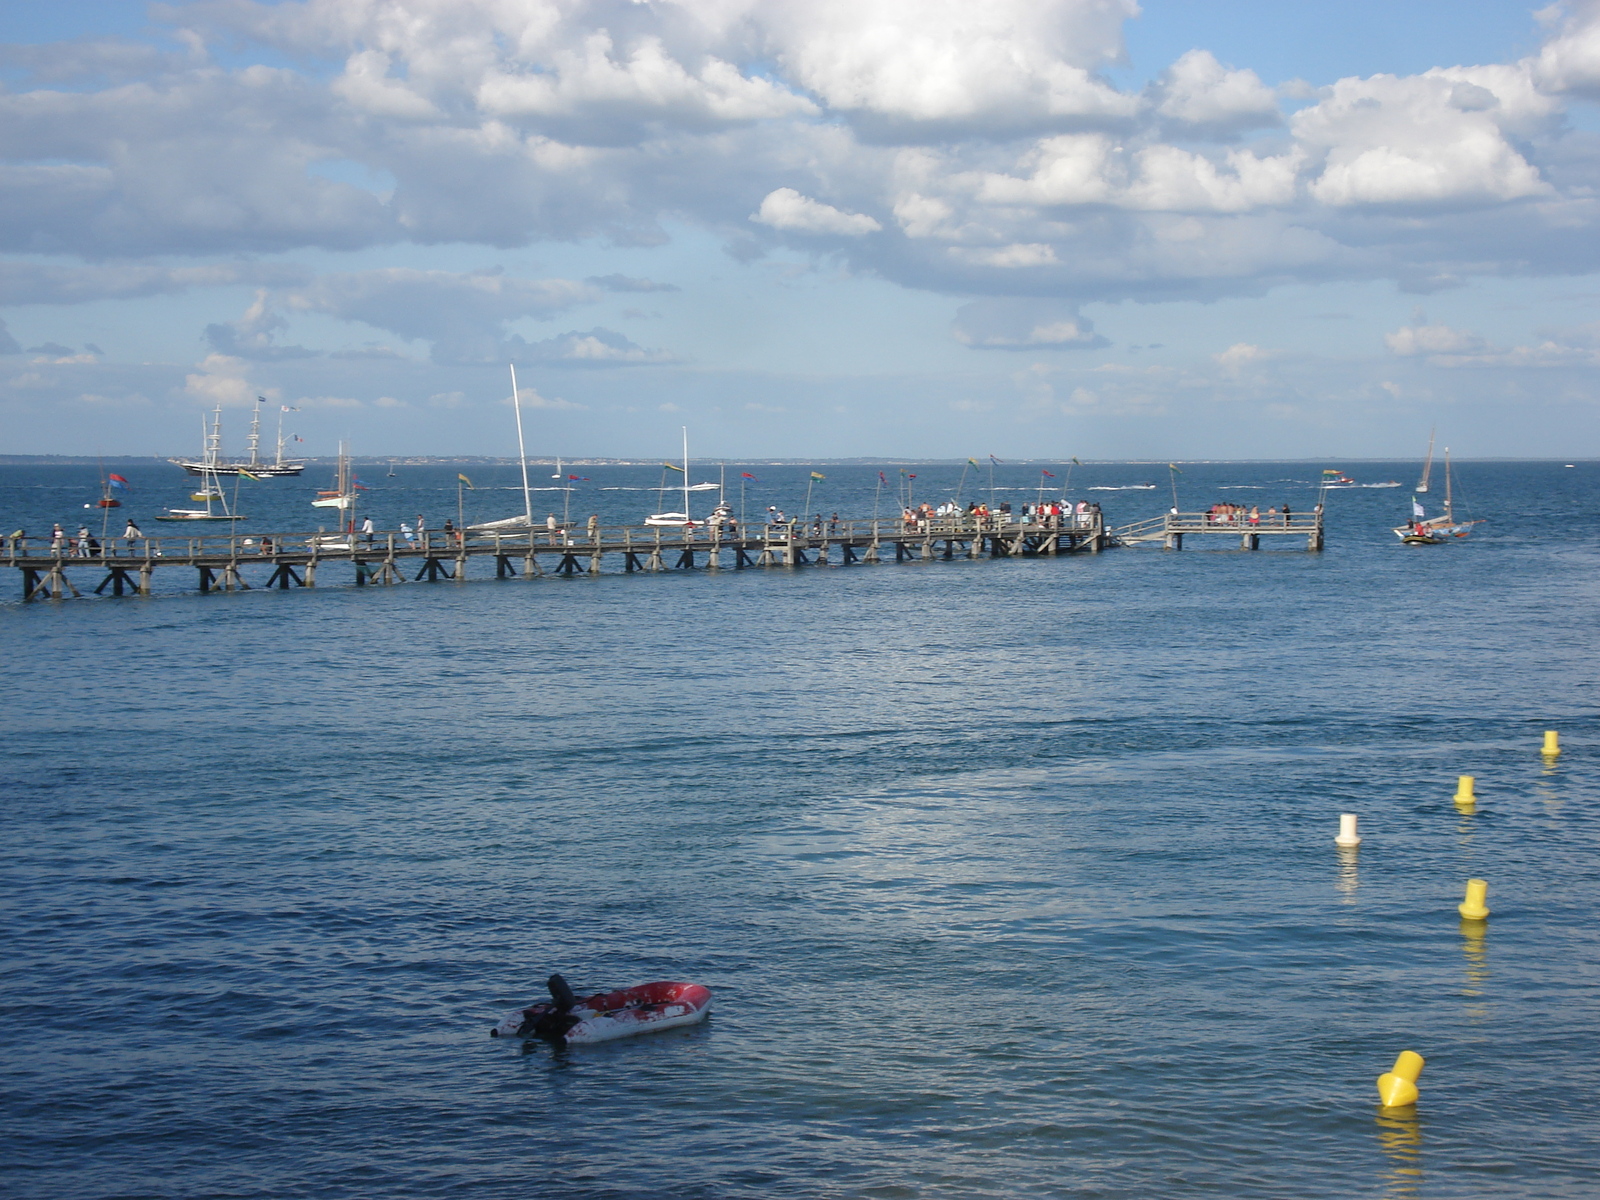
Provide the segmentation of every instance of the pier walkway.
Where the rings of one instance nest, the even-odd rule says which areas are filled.
[[[1239,539],[1239,549],[1254,551],[1260,549],[1261,538],[1305,538],[1307,552],[1324,550],[1323,517],[1321,510],[1304,514],[1263,516],[1253,523],[1242,513],[1223,515],[1206,512],[1181,513],[1172,511],[1159,517],[1113,529],[1107,535],[1108,544],[1123,546],[1160,542],[1166,549],[1181,550],[1185,536],[1222,535]]]
[[[319,568],[348,563],[357,586],[468,578],[469,566],[493,567],[495,578],[598,575],[609,561],[626,573],[702,568],[713,570],[866,563],[1036,556],[1098,551],[1108,542],[1100,513],[1066,515],[1047,523],[1022,524],[997,518],[825,522],[820,532],[800,524],[766,526],[732,535],[714,527],[595,526],[550,530],[544,527],[492,532],[469,528],[464,535],[434,531],[409,537],[398,533],[201,534],[111,539],[100,547],[53,547],[47,539],[5,538],[3,564],[21,571],[24,600],[82,595],[73,575],[97,594],[149,595],[156,570],[187,568],[196,571],[199,592],[316,586]]]

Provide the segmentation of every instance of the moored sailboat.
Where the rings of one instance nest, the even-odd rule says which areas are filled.
[[[681,471],[682,479],[683,508],[681,512],[663,511],[650,514],[645,518],[645,524],[653,526],[691,526],[695,524],[690,514],[688,474],[689,461],[687,447],[687,429],[683,426],[683,464],[681,468],[669,463],[663,462],[663,470]],[[662,502],[658,497],[658,504]]]

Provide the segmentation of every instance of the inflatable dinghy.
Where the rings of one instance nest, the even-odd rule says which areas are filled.
[[[711,995],[708,989],[698,984],[661,981],[578,999],[560,975],[553,975],[548,983],[554,1002],[534,1004],[511,1014],[489,1032],[491,1037],[540,1038],[558,1044],[590,1044],[697,1023],[709,1014]]]

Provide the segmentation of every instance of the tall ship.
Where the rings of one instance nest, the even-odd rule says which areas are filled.
[[[244,476],[248,478],[261,478],[299,476],[306,467],[305,460],[285,459],[284,450],[283,412],[288,410],[280,407],[275,460],[268,462],[259,453],[259,434],[261,407],[265,402],[265,397],[258,397],[247,445],[247,458],[239,461],[226,461],[221,458],[220,427],[221,405],[214,410],[212,426],[205,439],[201,458],[195,460],[171,459],[192,475],[209,476]]]

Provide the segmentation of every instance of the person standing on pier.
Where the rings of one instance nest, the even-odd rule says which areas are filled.
[[[546,526],[550,545],[556,545],[556,535],[558,528],[558,523],[553,513],[550,513],[547,517]]]
[[[367,548],[371,549],[373,545],[375,529],[372,518],[369,515],[363,522],[361,529]]]
[[[59,523],[55,523],[52,530],[50,546],[52,554],[59,555],[62,551],[65,540],[65,534],[63,528]]]
[[[1291,510],[1289,505],[1285,504],[1282,509],[1282,523],[1284,527],[1289,527],[1291,520]]]
[[[415,528],[418,538],[424,549],[428,548],[425,520],[422,515],[418,514],[416,518]]]
[[[129,516],[123,535],[128,553],[131,558],[135,553],[135,541],[143,536],[142,532],[133,519]]]
[[[598,542],[598,535],[599,522],[597,514],[591,514],[586,525],[588,535],[590,542]]]

